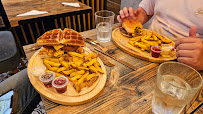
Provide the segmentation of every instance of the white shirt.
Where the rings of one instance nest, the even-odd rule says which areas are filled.
[[[142,0],[142,1],[139,5],[139,7],[141,7],[146,11],[147,15],[154,15],[154,18],[149,28],[151,30],[153,30],[175,41],[180,38],[188,37],[189,35],[189,31],[190,27],[195,25],[197,28],[197,32],[196,36],[202,40],[203,40],[203,0]]]

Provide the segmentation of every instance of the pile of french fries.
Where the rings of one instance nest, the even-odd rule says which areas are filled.
[[[174,45],[170,39],[166,38],[166,37],[159,34],[153,31],[149,31],[151,32],[145,33],[147,32],[143,33],[143,35],[132,38],[130,38],[129,43],[134,46],[139,48],[143,51],[151,52],[150,51],[150,47],[153,46],[160,46],[162,44],[169,44]]]
[[[50,58],[44,58],[43,61],[44,65],[46,66],[48,70],[53,71],[55,72],[56,76],[66,76],[72,83],[73,81],[73,85],[77,92],[79,93],[83,87],[89,87],[98,79],[100,75],[98,74],[103,74],[104,72],[101,68],[101,67],[98,61],[97,60],[97,55],[96,53],[92,53],[86,54],[84,52],[80,53],[74,52],[69,52],[66,54],[62,53],[58,54],[60,55],[59,57],[57,53],[57,56]]]

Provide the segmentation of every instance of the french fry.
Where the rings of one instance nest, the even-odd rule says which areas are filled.
[[[158,41],[158,38],[154,35],[152,35],[152,36],[154,40],[154,41]]]
[[[161,35],[153,31],[153,34],[156,36],[162,41],[166,43],[171,43],[172,41]]]
[[[136,37],[131,38],[128,40],[136,42],[139,41],[142,36],[138,36]]]
[[[88,71],[89,69],[85,67],[78,67],[79,70],[84,70]]]
[[[63,67],[64,67],[68,70],[70,66],[67,61],[62,61],[61,63]]]
[[[146,44],[145,46],[144,44],[137,42],[136,43],[135,41],[134,46],[140,47],[142,49],[149,51],[150,50],[150,46]]]
[[[93,66],[89,66],[90,71],[94,73],[97,73],[99,71]]]
[[[49,70],[56,72],[58,69],[58,67],[50,67]]]
[[[48,69],[51,68],[51,65],[47,64],[49,63],[44,63],[44,64]]]
[[[73,77],[76,79],[78,79],[82,77],[84,75],[77,75]]]
[[[91,53],[86,56],[88,58],[97,58],[97,54],[95,53]]]
[[[72,56],[74,56],[82,58],[84,57],[84,55],[74,52],[70,52],[68,53]]]
[[[56,77],[63,76],[65,76],[63,74],[56,72],[55,73]]]
[[[65,71],[67,69],[64,67],[60,67],[62,68],[58,68],[57,71],[58,72]]]
[[[76,69],[72,69],[67,71],[61,71],[66,75],[70,75],[71,73],[76,71]]]
[[[54,57],[59,57],[63,55],[64,53],[64,51],[63,50],[59,50],[55,52],[54,53]]]
[[[94,59],[92,59],[89,63],[88,61],[87,66],[90,66],[94,64],[97,60],[95,57]]]
[[[56,63],[48,60],[44,60],[44,63],[46,63],[54,67],[58,67],[61,66],[61,63]]]
[[[95,73],[91,73],[93,74],[89,74],[86,78],[86,81],[88,81],[92,78],[98,75]]]
[[[89,72],[87,72],[78,80],[77,84],[81,85],[79,84],[83,83],[84,79],[89,75]]]
[[[152,32],[148,33],[148,34],[145,38],[146,40],[150,40],[148,39],[152,36]]]
[[[63,56],[59,58],[59,59],[60,64],[63,60],[64,62],[65,57]]]
[[[100,73],[104,74],[104,72],[99,66],[95,66],[95,67]]]
[[[72,72],[70,75],[70,77],[72,77],[76,75],[83,75],[85,72],[85,70],[79,70],[81,71]]]
[[[59,63],[59,59],[57,58],[44,58],[44,60],[53,61],[51,62]]]

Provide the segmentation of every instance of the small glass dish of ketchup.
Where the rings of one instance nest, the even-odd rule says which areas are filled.
[[[160,46],[151,46],[152,57],[157,58],[159,57],[161,52],[162,52],[162,47]]]
[[[45,73],[43,73],[43,74],[39,76],[39,80],[42,82],[43,82],[44,85],[49,88],[50,87],[52,87],[52,81],[55,77],[55,73],[51,71],[45,71]]]
[[[64,93],[67,89],[67,85],[69,81],[67,77],[64,76],[60,76],[56,78],[52,81],[52,86],[55,88],[58,93]]]

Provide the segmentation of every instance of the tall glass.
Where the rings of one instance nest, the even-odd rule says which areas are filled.
[[[182,111],[186,104],[187,104],[191,101],[198,90],[202,85],[202,78],[200,74],[194,69],[191,67],[181,63],[177,62],[165,62],[159,66],[157,75],[155,83],[155,89],[152,101],[152,111],[156,114],[178,114]]]
[[[106,10],[102,10],[102,11],[95,12],[95,21],[97,32],[97,40],[100,42],[107,42],[111,40],[112,27],[114,22],[115,13],[111,11]]]

